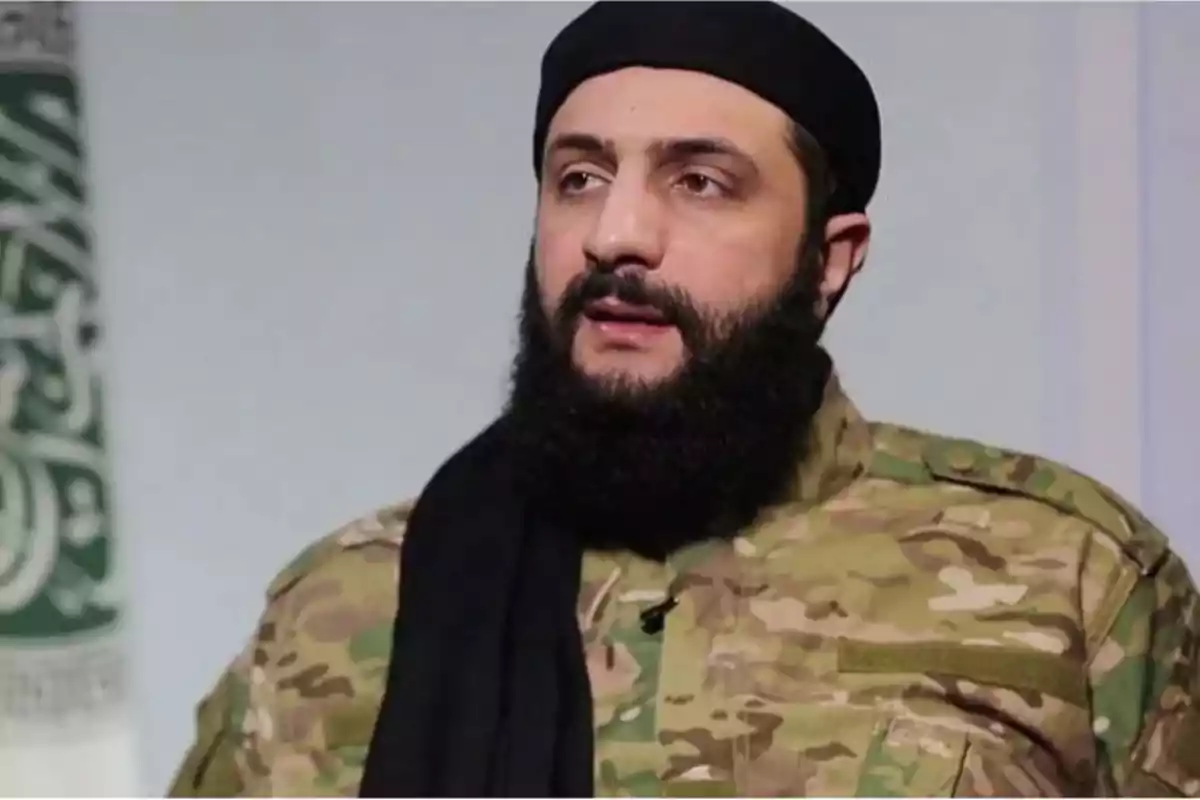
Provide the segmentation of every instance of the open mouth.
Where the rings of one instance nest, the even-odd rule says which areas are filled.
[[[662,312],[650,306],[639,306],[627,304],[613,299],[604,299],[587,304],[584,310],[584,316],[591,321],[599,323],[648,325],[653,326],[666,326],[670,324]]]

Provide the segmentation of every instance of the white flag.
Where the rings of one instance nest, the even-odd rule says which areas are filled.
[[[99,359],[98,280],[91,257],[84,127],[75,72],[75,34],[70,3],[0,2],[0,796],[129,796],[139,794],[122,625],[123,592],[111,516]]]

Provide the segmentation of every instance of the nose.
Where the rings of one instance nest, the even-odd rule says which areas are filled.
[[[646,269],[656,269],[663,257],[665,213],[660,201],[636,175],[618,173],[609,186],[584,243],[584,252],[590,263],[603,264],[615,269],[628,264],[640,266]]]

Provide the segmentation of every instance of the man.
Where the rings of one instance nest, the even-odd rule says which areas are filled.
[[[534,134],[534,160],[540,185],[509,404],[496,422],[446,462],[415,501],[367,516],[313,545],[271,585],[258,631],[199,708],[198,738],[174,779],[172,795],[553,796],[628,795],[982,795],[1139,794],[1200,796],[1200,600],[1184,565],[1143,515],[1089,478],[1040,458],[863,420],[843,391],[819,340],[830,313],[865,259],[880,158],[878,109],[866,78],[838,47],[801,18],[771,3],[598,3],[567,27],[545,53]]]

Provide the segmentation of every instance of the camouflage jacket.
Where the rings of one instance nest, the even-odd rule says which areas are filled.
[[[834,379],[813,432],[813,446],[788,501],[767,511],[735,541],[694,546],[661,565],[636,558],[587,555],[578,610],[595,701],[597,792],[603,796],[797,795],[942,796],[1144,795],[1200,797],[1200,601],[1188,572],[1159,532],[1132,507],[1092,480],[1048,460],[863,420]],[[272,583],[256,632],[199,707],[196,739],[169,789],[172,796],[354,795],[384,687],[406,515],[406,504],[360,519],[311,546]],[[638,613],[670,596],[679,599],[659,632],[644,632]]]

